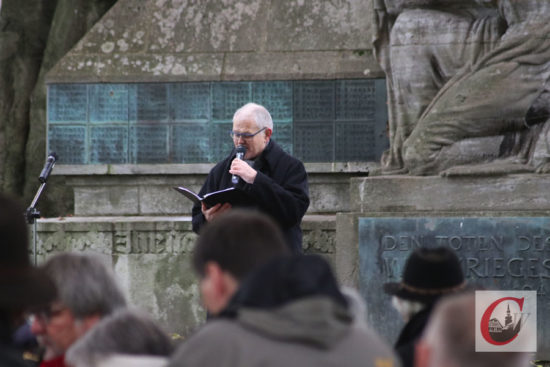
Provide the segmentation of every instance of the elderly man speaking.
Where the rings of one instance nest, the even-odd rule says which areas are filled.
[[[235,147],[230,155],[216,165],[210,172],[198,195],[202,195],[234,186],[246,193],[252,203],[251,208],[256,209],[270,216],[279,224],[292,251],[297,253],[301,252],[302,242],[301,221],[309,205],[307,174],[302,163],[282,150],[271,138],[273,130],[273,121],[266,108],[258,104],[248,103],[236,111],[233,117],[233,129],[230,133]],[[203,204],[193,206],[193,231],[198,232],[202,225],[224,212],[231,209],[231,203],[220,203],[208,208]],[[245,149],[244,155],[241,160],[236,153]]]

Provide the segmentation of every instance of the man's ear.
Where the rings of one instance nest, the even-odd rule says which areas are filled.
[[[207,262],[204,269],[204,276],[201,281],[201,292],[205,306],[213,314],[217,314],[226,307],[229,301],[238,288],[238,282],[231,274],[224,270],[215,262]]]
[[[204,279],[207,279],[210,283],[214,290],[219,291],[223,289],[223,271],[219,265],[215,262],[210,261],[205,264]]]
[[[218,263],[214,262],[207,262],[205,268],[205,278],[209,278],[209,280],[212,284],[217,292],[219,294],[231,297],[238,287],[238,282],[234,276],[227,271],[223,270]]]
[[[265,136],[268,140],[271,137],[272,133],[272,129],[266,128],[265,132]]]

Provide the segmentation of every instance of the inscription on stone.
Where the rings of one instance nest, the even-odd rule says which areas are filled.
[[[367,119],[373,122],[376,109],[377,108],[375,95],[376,91],[375,80],[341,80],[336,82],[336,119],[340,121],[345,120],[362,120]]]
[[[456,251],[469,284],[487,289],[518,290],[537,290],[539,309],[546,309],[550,302],[548,279],[550,279],[550,218],[542,217],[520,217],[464,218],[450,217],[428,218],[359,218],[360,289],[367,302],[368,322],[390,341],[394,342],[403,324],[396,311],[392,310],[390,297],[382,292],[383,283],[400,281],[403,267],[408,256],[414,248],[423,247],[446,246]],[[546,330],[550,330],[550,318],[540,317],[538,328],[539,351],[544,346],[540,344],[550,336]]]
[[[334,140],[334,126],[329,123],[321,123],[321,124],[310,122],[295,122],[294,127],[294,152],[297,157],[304,161],[311,162],[327,162],[333,160]]]
[[[264,105],[269,111],[274,121],[283,122],[292,122],[292,83],[288,81],[272,81],[270,82],[260,82],[252,83],[252,100],[257,101],[257,103]]]
[[[129,100],[128,86],[116,84],[100,84],[98,85],[93,85],[89,87],[90,94],[89,99],[90,121],[95,123],[114,122],[127,122],[129,119],[129,108],[128,104]]]
[[[334,108],[334,83],[329,81],[301,81],[294,84],[294,121],[329,121],[333,119],[335,115]]]
[[[121,255],[136,254],[173,254],[188,253],[192,251],[196,237],[195,233],[189,232],[184,232],[173,230],[168,231],[116,231],[113,235],[114,239],[113,244],[113,254]]]
[[[101,83],[79,84],[51,84],[48,90],[48,149],[62,152],[60,164],[102,164],[189,163],[217,162],[226,156],[234,146],[229,134],[235,110],[251,100],[265,105],[271,113],[275,126],[275,140],[289,152],[306,162],[341,162],[378,160],[388,145],[386,130],[387,115],[385,79],[359,79],[355,80],[201,82],[185,83],[133,83],[119,84]]]
[[[48,118],[49,122],[85,122],[87,118],[87,86],[83,84],[61,84],[48,87]]]

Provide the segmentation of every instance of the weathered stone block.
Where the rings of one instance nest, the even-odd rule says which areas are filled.
[[[546,189],[548,185],[548,175],[519,174],[496,177],[459,177],[445,178],[437,176],[418,177],[400,176],[383,176],[352,179],[351,184],[350,201],[352,205],[351,211],[387,212],[466,211],[498,211],[515,210],[532,212],[537,211],[549,212],[550,208],[550,199],[546,193]]]
[[[184,186],[198,193],[212,164],[190,165],[158,165],[103,165],[61,166],[56,175],[65,175],[67,184],[73,187],[75,196],[75,215],[82,216],[125,215],[190,215],[192,206],[190,201],[174,190],[173,186]],[[307,168],[310,192],[310,206],[307,214],[314,214],[344,212],[350,210],[350,178],[365,175],[368,171],[368,165],[358,166],[342,163],[327,164],[323,163],[307,163]]]
[[[158,186],[144,186],[140,187],[139,195],[140,209],[140,214],[145,215],[158,215],[181,214],[191,215],[192,202],[173,189],[173,186],[163,185]],[[194,185],[189,188],[197,192],[200,190],[200,186]]]
[[[372,14],[372,1],[320,1],[316,2],[300,1],[289,1],[287,2],[276,2],[272,3],[266,44],[268,49],[277,51],[286,50],[338,49],[368,49],[372,47],[370,43],[373,35],[371,25],[365,15]]]
[[[346,286],[358,288],[359,283],[359,243],[358,220],[357,214],[349,213],[338,213],[336,216],[336,234],[335,243],[336,249],[334,258],[335,264],[334,269],[341,284]]]
[[[37,258],[39,264],[59,252],[88,252],[99,254],[109,266],[113,267],[131,303],[149,312],[164,325],[167,331],[185,336],[205,320],[205,310],[201,307],[198,283],[191,265],[192,252],[197,236],[191,229],[190,217],[140,217],[75,217],[37,220]],[[302,225],[304,236],[303,240],[305,252],[319,254],[334,264],[335,244],[335,224],[333,216],[307,216]]]
[[[307,78],[324,79],[371,78],[380,78],[385,76],[372,55],[366,55],[351,51],[339,51],[309,51],[246,53],[229,53],[224,60],[224,72],[221,80],[268,80],[285,79],[294,80]]]
[[[75,215],[97,215],[101,214],[126,215],[135,215],[139,213],[138,192],[138,186],[128,187],[104,186],[106,187],[81,188],[75,191]]]
[[[134,0],[118,1],[78,44],[51,69],[47,76],[47,82],[139,82],[274,79],[310,79],[379,77],[383,75],[380,68],[371,55],[372,23],[372,5],[370,1],[354,0],[308,2],[304,1],[276,2],[231,0],[222,2],[216,1],[165,2]]]

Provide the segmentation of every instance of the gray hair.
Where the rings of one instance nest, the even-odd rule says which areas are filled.
[[[464,294],[451,296],[441,300],[434,310],[422,338],[422,342],[428,345],[431,351],[431,359],[429,366],[438,366],[449,365],[475,367],[490,367],[494,366],[505,367],[528,367],[529,354],[513,352],[475,352],[475,297],[474,292]]]
[[[250,117],[254,120],[259,128],[267,128],[273,130],[273,121],[271,116],[269,112],[265,107],[255,103],[247,103],[236,111],[233,117],[233,121],[245,118]]]
[[[126,298],[118,285],[113,271],[103,263],[97,255],[69,253],[63,253],[50,258],[43,266],[44,271],[53,279],[58,291],[58,300],[68,307],[75,317],[79,319],[96,314],[103,316],[107,315],[118,309],[126,306]]]
[[[396,296],[392,296],[392,305],[399,313],[405,322],[411,319],[413,316],[427,307],[427,305],[421,302],[408,300],[400,298]]]
[[[104,318],[87,333],[70,347],[66,355],[66,361],[71,365],[77,367],[90,367],[95,366],[103,360],[115,355],[143,355],[168,357],[173,351],[173,344],[167,333],[147,314],[132,309],[125,309],[116,312]]]

